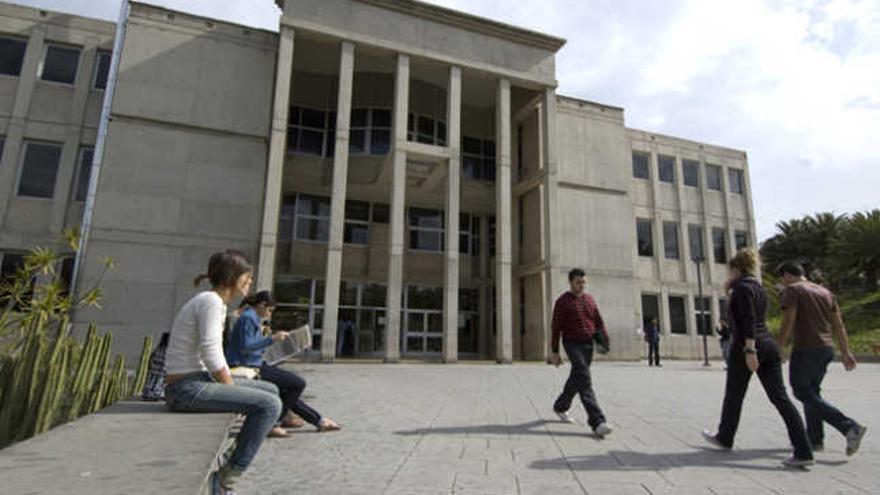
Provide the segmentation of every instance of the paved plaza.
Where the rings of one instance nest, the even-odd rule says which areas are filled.
[[[756,379],[752,381],[735,450],[726,454],[705,449],[700,438],[700,428],[716,426],[719,416],[724,374],[718,363],[710,370],[695,362],[668,362],[661,370],[634,363],[597,363],[593,369],[597,394],[615,432],[605,440],[595,438],[586,430],[584,412],[577,399],[571,411],[578,424],[561,424],[550,407],[569,370],[536,364],[504,366],[485,364],[432,365],[424,364],[381,365],[377,364],[292,365],[308,380],[307,401],[346,426],[342,432],[318,434],[308,427],[288,438],[267,440],[238,490],[246,494],[382,494],[389,495],[492,494],[504,495],[561,493],[570,494],[880,494],[880,365],[861,365],[855,373],[846,374],[838,363],[833,366],[825,383],[826,396],[854,417],[872,428],[855,458],[845,457],[843,436],[828,428],[825,452],[817,453],[817,464],[808,471],[787,470],[779,464],[790,452],[783,423],[769,403]]]

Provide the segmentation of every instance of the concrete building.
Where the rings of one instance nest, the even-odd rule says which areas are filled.
[[[104,309],[79,313],[78,318],[114,332],[122,350],[136,352],[144,335],[166,331],[212,251],[239,248],[255,260],[258,288],[272,288],[282,304],[273,318],[277,328],[310,323],[323,361],[362,355],[394,362],[404,358],[439,359],[450,363],[463,359],[540,360],[548,353],[552,303],[566,289],[568,269],[582,267],[613,337],[612,358],[633,359],[645,352],[637,331],[648,319],[657,318],[664,333],[662,352],[669,357],[693,358],[700,354],[698,305],[705,304],[710,327],[724,311],[723,262],[737,247],[755,242],[746,153],[626,128],[622,109],[556,95],[555,56],[565,40],[412,0],[289,0],[278,3],[283,12],[278,33],[262,31],[133,2],[127,25],[81,285],[96,282],[102,271],[101,258],[111,255],[119,264],[104,280]],[[58,170],[56,190],[73,188],[74,150],[93,141],[101,91],[90,91],[83,67],[92,66],[87,54],[111,46],[114,25],[0,5],[0,42],[28,41],[20,72],[5,79],[0,114],[6,139],[0,183],[5,209],[0,248],[13,253],[57,234],[60,226],[77,224],[80,206],[57,193],[52,201],[23,199],[12,170],[26,171],[29,161],[22,143],[47,139],[29,123],[54,119],[65,132]],[[72,124],[76,115],[37,90],[46,39],[80,50],[78,78],[69,91],[96,108]],[[22,231],[47,209],[64,220],[26,238]],[[698,300],[694,255],[704,253],[703,278],[706,301]],[[102,35],[60,38],[54,34],[61,24]]]

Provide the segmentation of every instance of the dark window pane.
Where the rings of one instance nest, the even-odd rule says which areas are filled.
[[[633,177],[641,179],[650,179],[649,170],[649,157],[648,153],[634,152],[632,154],[632,161]]]
[[[16,76],[20,75],[22,65],[26,49],[27,42],[23,40],[4,38],[0,38],[0,73],[8,75]]]
[[[692,260],[700,259],[700,260],[704,259],[705,255],[703,247],[704,246],[703,242],[702,227],[694,224],[688,226],[688,231],[690,254]]]
[[[326,113],[323,111],[304,108],[301,111],[301,125],[320,129],[324,129],[326,122]]]
[[[479,311],[479,289],[474,289],[466,288],[464,289],[459,289],[459,311]]]
[[[297,219],[297,234],[296,236],[298,240],[306,240],[326,242],[329,238],[329,220],[302,218]]]
[[[411,207],[409,210],[409,222],[411,226],[419,227],[436,228],[442,229],[445,224],[442,211],[422,208]]]
[[[80,50],[75,48],[70,48],[55,46],[49,46],[46,53],[41,79],[45,80],[69,84],[73,84],[75,81],[79,59]]]
[[[339,304],[341,305],[352,306],[357,305],[357,300],[358,284],[349,282],[343,281],[340,284]]]
[[[679,259],[678,223],[670,222],[663,222],[664,247],[665,259]]]
[[[357,154],[358,153],[364,153],[366,150],[366,131],[361,129],[351,129],[349,138],[349,153]]]
[[[329,220],[330,212],[330,198],[306,195],[299,195],[297,203],[297,213],[302,214],[316,216],[327,217]]]
[[[372,221],[378,223],[389,223],[390,210],[389,205],[385,204],[374,203],[372,207],[373,209],[372,217]]]
[[[662,331],[662,327],[660,315],[658,296],[651,294],[641,294],[642,320],[643,329],[646,330],[649,324],[656,324],[658,329]]]
[[[695,319],[695,324],[697,335],[706,335],[711,336],[712,330],[711,301],[709,297],[704,297],[702,300],[698,297],[694,297]]]
[[[729,186],[730,192],[738,194],[743,194],[744,190],[744,186],[743,171],[738,169],[729,169]]]
[[[295,127],[289,127],[287,133],[287,148],[288,152],[292,152],[298,150],[299,146],[299,128]]]
[[[280,303],[309,304],[311,299],[311,279],[305,278],[300,278],[296,279],[290,279],[278,281],[275,284],[274,295]]]
[[[482,180],[495,181],[496,179],[496,168],[495,164],[494,159],[487,159],[483,161]]]
[[[637,237],[638,255],[648,257],[654,256],[653,255],[652,224],[650,220],[638,219],[637,222]]]
[[[301,152],[310,154],[319,155],[323,155],[323,145],[324,131],[319,131],[302,129],[300,133],[298,146],[296,149]]]
[[[468,234],[459,234],[459,252],[463,254],[469,254],[470,241],[469,243],[470,238]]]
[[[94,153],[93,148],[82,148],[80,156],[79,171],[77,177],[77,184],[75,194],[75,201],[85,201],[87,194],[89,181]]]
[[[687,332],[685,301],[683,297],[675,296],[668,297],[670,317],[670,329],[671,333],[680,334],[686,334]]]
[[[371,144],[370,153],[374,155],[382,155],[387,154],[390,150],[390,130],[378,130],[373,128],[371,132]]]
[[[480,140],[472,137],[464,136],[462,139],[462,149],[464,153],[479,155],[482,154],[482,144]]]
[[[441,310],[443,306],[443,292],[442,287],[426,287],[411,285],[407,287],[407,309]],[[421,314],[417,314],[421,318]],[[410,314],[411,318],[414,315]]]
[[[683,179],[684,185],[694,187],[699,187],[699,162],[691,160],[683,160]]]
[[[736,249],[739,250],[745,248],[749,246],[749,237],[748,232],[744,231],[739,231],[735,231],[735,237]]]
[[[345,220],[353,220],[366,222],[369,221],[369,204],[368,202],[353,200],[347,200],[345,204]]]
[[[99,89],[105,89],[107,84],[112,56],[112,52],[103,51],[99,51],[97,56],[95,73],[94,88]]]
[[[721,167],[716,165],[706,164],[706,176],[707,188],[711,190],[715,190],[719,191],[722,190],[722,179],[721,175],[722,171]]]
[[[424,339],[421,337],[416,337],[408,336],[407,339],[407,350],[410,352],[424,352]]]
[[[491,140],[483,141],[483,153],[484,157],[490,158],[494,159],[496,155],[496,151],[495,142]]]
[[[391,114],[390,110],[384,109],[372,109],[372,128],[391,128]]]
[[[442,352],[442,337],[427,337],[426,340],[426,352]]]
[[[675,183],[675,158],[670,156],[658,155],[658,176],[660,181],[670,183]]]
[[[437,123],[437,140],[436,144],[437,144],[445,147],[447,138],[446,131],[446,123],[439,121]]]
[[[301,107],[291,106],[289,112],[289,125],[296,125],[300,124]]]
[[[480,171],[482,161],[481,159],[473,156],[465,155],[462,160],[462,176],[467,179],[477,179]]]
[[[443,247],[443,233],[438,231],[430,231],[410,230],[410,248],[412,249],[430,251],[442,251]]]
[[[18,195],[42,198],[53,198],[56,178],[61,152],[61,146],[57,145],[36,143],[26,143],[26,152],[18,188]]]
[[[353,109],[351,114],[351,118],[350,127],[366,127],[367,123],[368,109]]]
[[[727,262],[727,256],[725,242],[726,233],[724,229],[716,228],[712,228],[713,247],[713,251],[715,262],[718,263],[723,264]]]
[[[435,121],[428,117],[422,116],[418,116],[418,124],[417,131],[420,136],[429,136],[432,142],[433,142],[435,127]]]
[[[387,290],[384,285],[374,284],[369,284],[364,286],[362,293],[362,306],[384,308],[387,302],[386,298],[387,296]]]
[[[369,242],[369,227],[364,224],[358,224],[346,223],[344,230],[344,243],[358,245],[367,245]]]

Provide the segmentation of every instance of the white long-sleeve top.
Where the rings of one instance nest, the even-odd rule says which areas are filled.
[[[222,342],[224,323],[226,316],[226,305],[220,296],[214,291],[204,291],[191,298],[180,310],[174,320],[166,353],[165,370],[167,374],[180,374],[203,371],[216,372],[228,367],[223,353]]]

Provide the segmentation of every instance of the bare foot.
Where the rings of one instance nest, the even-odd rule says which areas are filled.
[[[328,418],[323,418],[318,428],[318,432],[324,432],[337,431],[341,429],[341,426],[333,420]]]
[[[280,426],[274,426],[270,431],[267,436],[270,438],[286,438],[291,436],[285,429]]]
[[[286,428],[299,428],[305,425],[304,420],[292,412],[288,411],[282,420],[281,425]]]

